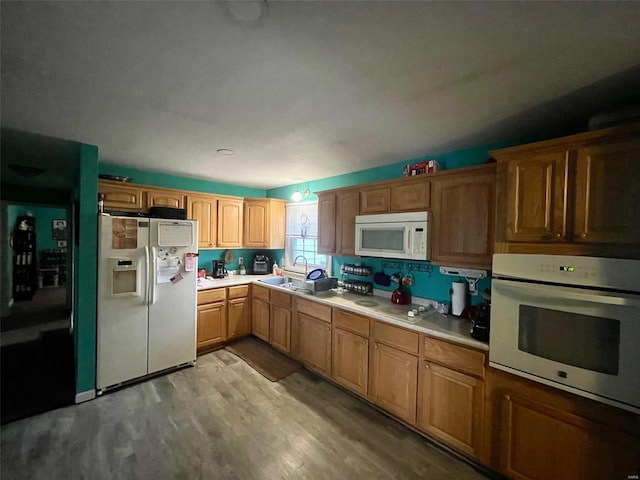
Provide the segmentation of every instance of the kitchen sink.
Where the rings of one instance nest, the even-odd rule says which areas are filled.
[[[305,280],[289,277],[274,277],[270,278],[260,279],[257,281],[292,291],[309,294],[315,294],[318,292],[328,290],[332,285],[328,284],[326,279],[316,281],[310,280]]]

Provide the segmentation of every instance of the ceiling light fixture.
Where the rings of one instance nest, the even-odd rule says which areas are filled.
[[[219,153],[223,155],[228,155],[226,156],[234,155],[235,153],[233,150],[224,148],[219,148],[221,149],[217,149],[217,153]]]
[[[298,188],[296,188],[296,189],[291,196],[291,200],[295,202],[298,202],[302,200],[303,196],[301,192],[300,192]]]
[[[308,198],[310,196],[310,192],[309,188],[306,188],[303,193],[303,197],[306,198]]]

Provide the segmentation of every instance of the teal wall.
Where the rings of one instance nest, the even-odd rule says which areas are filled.
[[[97,260],[97,207],[98,149],[95,145],[80,145],[78,174],[76,191],[78,227],[78,244],[74,247],[73,258],[75,277],[74,313],[76,358],[76,393],[95,390],[96,358]]]
[[[266,190],[222,183],[214,182],[196,178],[179,176],[135,169],[111,164],[100,163],[98,167],[99,174],[115,175],[119,176],[130,177],[132,182],[138,184],[177,189],[182,190],[246,197],[253,197],[262,198],[266,197]]]
[[[67,220],[67,209],[55,207],[57,208],[35,205],[8,205],[8,224],[10,228],[14,227],[16,218],[29,212],[34,216],[36,223],[36,238],[37,260],[40,262],[43,250],[57,248],[57,240],[53,240],[52,227],[52,220],[59,219]],[[68,221],[67,235],[69,235],[69,231],[70,226]]]
[[[408,163],[414,163],[426,160],[437,160],[442,170],[446,170],[483,164],[490,158],[489,151],[494,149],[503,148],[514,144],[501,143],[482,146],[439,154],[430,155],[389,165],[327,178],[267,190],[267,197],[287,199],[289,202],[291,195],[297,187],[301,192],[308,188],[313,192],[356,185],[366,183],[393,179],[402,177],[403,166]],[[453,281],[459,280],[459,277],[440,274],[438,265],[427,262],[409,262],[393,260],[388,260],[402,265],[400,270],[405,274],[409,273],[407,263],[421,264],[426,268],[430,267],[431,273],[411,271],[414,278],[414,285],[408,289],[413,296],[440,301],[450,301],[449,291]],[[374,273],[382,270],[382,259],[375,258],[345,257],[332,257],[332,275],[340,278],[340,265],[358,263],[372,267]],[[490,288],[491,280],[487,278],[478,282],[478,293]],[[469,304],[475,304],[480,303],[484,300],[480,294],[469,296]],[[387,287],[374,284],[374,288],[390,291],[394,290],[397,286],[393,284]],[[366,280],[373,282],[373,278],[363,278],[350,275],[343,278]],[[304,200],[317,200],[316,194],[311,193],[310,197]],[[396,272],[387,268],[385,272],[390,275]]]

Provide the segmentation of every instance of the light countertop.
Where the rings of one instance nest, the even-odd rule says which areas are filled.
[[[374,319],[396,325],[411,330],[485,351],[489,349],[488,344],[475,339],[470,335],[471,322],[451,315],[440,314],[433,307],[430,300],[415,298],[415,303],[411,305],[394,305],[384,294],[389,292],[381,292],[377,295],[359,295],[347,292],[341,293],[339,288],[325,292],[320,292],[315,295],[284,289],[261,282],[258,280],[273,277],[273,275],[235,275],[231,278],[217,279],[202,278],[198,279],[198,290],[203,290],[252,283],[268,288],[322,303],[327,305],[367,316]],[[408,317],[407,312],[422,305],[427,309],[423,312],[419,312],[414,318]]]

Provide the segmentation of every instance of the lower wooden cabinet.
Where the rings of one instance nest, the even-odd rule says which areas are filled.
[[[252,326],[249,306],[250,302],[247,298],[240,298],[236,299],[228,300],[227,310],[228,308],[228,339],[234,339],[251,334]]]
[[[636,415],[528,381],[524,379],[490,369],[487,384],[485,461],[489,466],[511,478],[533,480],[623,479],[636,478],[640,469],[640,419]]]
[[[200,305],[197,308],[197,350],[200,352],[221,343],[226,340],[226,310],[225,301],[215,303]]]
[[[482,425],[484,386],[484,382],[473,377],[427,361],[422,361],[419,376],[419,383],[417,421],[417,426],[425,432],[443,441],[453,447],[474,457],[480,457],[482,437]]]
[[[271,305],[270,316],[270,344],[274,347],[285,352],[291,352],[291,309],[286,308],[275,305]]]
[[[418,368],[418,357],[378,342],[374,340],[371,352],[370,387],[369,394],[374,403],[411,424],[415,424],[416,418],[417,384]]]
[[[303,313],[298,313],[297,320],[297,342],[298,356],[301,361],[322,373],[328,376],[331,374],[331,324]]]
[[[252,300],[252,327],[251,331],[253,335],[269,343],[270,329],[270,308],[269,303],[254,296]]]
[[[361,395],[366,396],[368,392],[369,340],[361,336],[340,328],[334,328],[333,334],[332,353],[333,378],[339,383],[353,391]]]

